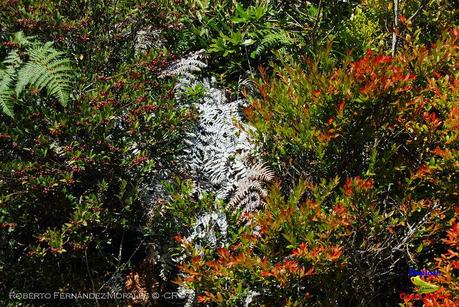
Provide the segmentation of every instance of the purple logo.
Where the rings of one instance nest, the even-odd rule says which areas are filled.
[[[426,270],[428,269],[423,269],[419,271],[415,270],[412,268],[410,268],[408,274],[408,276],[426,276],[424,277],[431,276],[437,276],[441,274],[442,273],[438,270],[432,271]]]

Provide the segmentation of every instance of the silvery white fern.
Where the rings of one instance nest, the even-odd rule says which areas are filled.
[[[266,193],[264,189],[265,183],[271,180],[273,176],[269,169],[259,164],[250,162],[254,148],[246,131],[252,128],[244,123],[240,110],[246,105],[247,101],[243,99],[228,101],[224,91],[216,86],[214,78],[205,78],[200,75],[207,66],[204,62],[204,51],[199,51],[186,58],[180,60],[163,72],[162,77],[173,76],[178,80],[175,89],[175,97],[178,102],[185,105],[194,104],[188,101],[186,93],[192,88],[199,86],[204,90],[204,96],[194,105],[199,113],[199,120],[194,130],[189,133],[186,142],[189,146],[185,151],[183,158],[186,162],[186,167],[194,182],[195,191],[200,195],[204,192],[211,192],[215,193],[216,202],[226,201],[230,210],[239,210],[243,212],[253,211],[261,207]],[[228,225],[225,213],[216,209],[197,216],[191,232],[186,240],[193,243],[194,248],[199,252],[204,247],[215,248],[226,244],[227,231]],[[195,294],[193,290],[181,287],[179,291],[186,297],[188,307],[193,303]],[[259,293],[249,292],[246,303],[250,302]],[[173,260],[179,262],[184,261],[186,254]]]

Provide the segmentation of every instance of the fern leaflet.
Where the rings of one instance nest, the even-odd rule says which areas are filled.
[[[5,114],[11,117],[14,117],[13,108],[14,104],[12,98],[14,92],[12,89],[13,83],[16,79],[17,72],[17,68],[21,65],[22,61],[19,56],[17,50],[14,50],[10,52],[2,63],[6,68],[0,71],[0,106]]]
[[[48,42],[43,46],[34,46],[28,50],[30,59],[18,72],[18,81],[16,85],[16,95],[20,95],[27,85],[35,87],[40,90],[44,88],[47,90],[48,95],[55,97],[63,106],[67,105],[68,101],[72,75],[72,71],[69,60],[62,57],[63,53],[59,52],[52,47],[52,43]]]
[[[11,89],[11,86],[13,82],[13,78],[11,76],[8,72],[8,70],[0,70],[0,106],[2,109],[3,113],[11,117],[13,117],[13,103],[11,99],[11,98],[14,93]]]
[[[294,41],[290,36],[288,32],[283,30],[279,30],[274,32],[268,31],[262,31],[263,38],[258,46],[255,51],[251,52],[251,58],[255,58],[259,56],[267,50],[272,47],[279,46],[283,49],[287,46],[291,46],[294,42]]]

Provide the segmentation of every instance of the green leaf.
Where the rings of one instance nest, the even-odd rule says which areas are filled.
[[[423,244],[421,243],[416,250],[418,254],[419,253],[423,250]]]
[[[2,63],[6,68],[0,71],[0,107],[6,115],[13,117],[13,98],[15,95],[19,97],[27,86],[35,87],[39,90],[46,89],[48,95],[57,99],[61,105],[66,106],[68,102],[71,88],[72,88],[73,71],[70,65],[70,61],[63,57],[63,53],[53,48],[53,42],[48,42],[43,44],[30,41],[33,37],[27,37],[21,32],[17,32],[14,39],[21,47],[25,47],[29,58],[27,62],[23,63],[17,50],[12,50],[7,56]]]
[[[282,233],[282,235],[290,244],[291,245],[297,246],[295,245],[297,245],[297,241],[296,236],[292,233]]]
[[[242,44],[244,46],[248,46],[253,45],[256,41],[252,39],[247,39],[243,41]]]

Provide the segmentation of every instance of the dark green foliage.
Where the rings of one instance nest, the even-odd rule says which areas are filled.
[[[2,279],[2,293],[7,293],[7,289],[20,290],[23,280],[31,280],[27,289],[35,292],[57,290],[62,287],[68,290],[91,286],[84,281],[87,271],[73,271],[79,276],[69,281],[67,276],[58,274],[59,270],[72,271],[72,266],[81,266],[86,261],[84,255],[88,254],[94,280],[106,281],[108,272],[113,271],[127,260],[144,236],[139,227],[146,219],[140,200],[145,195],[144,184],[157,184],[165,172],[177,172],[176,156],[181,152],[184,131],[193,119],[191,110],[176,105],[171,96],[172,84],[157,79],[158,72],[167,65],[167,57],[154,54],[137,58],[135,66],[128,62],[118,69],[116,76],[96,78],[92,84],[94,90],[83,95],[66,108],[53,107],[43,108],[31,103],[25,103],[19,107],[14,121],[4,118],[0,131],[0,182],[2,270],[7,273]],[[31,272],[34,264],[49,271]],[[27,102],[38,98],[30,95]]]
[[[81,71],[82,77],[90,79],[96,73],[111,74],[116,70],[117,66],[126,61],[131,61],[135,52],[136,40],[138,32],[149,27],[153,30],[159,30],[163,31],[160,38],[155,39],[155,43],[170,37],[171,34],[177,33],[178,24],[174,15],[166,14],[165,5],[170,1],[166,0],[143,1],[139,0],[78,0],[74,1],[62,0],[40,0],[24,1],[9,0],[0,2],[0,30],[12,34],[21,29],[27,35],[35,35],[43,41],[53,41],[57,49],[66,51],[66,53],[72,56],[72,60]],[[174,42],[171,40],[170,47],[174,47]]]

